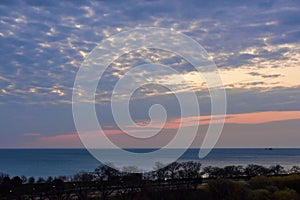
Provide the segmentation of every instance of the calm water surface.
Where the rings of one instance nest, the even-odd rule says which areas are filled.
[[[13,176],[20,175],[39,177],[66,175],[71,175],[82,170],[87,171],[91,171],[98,166],[102,164],[92,156],[91,156],[87,150],[83,149],[0,149],[0,172],[7,173]],[[300,166],[300,149],[275,149],[271,150],[261,149],[215,149],[205,158],[201,160],[197,157],[198,153],[198,149],[189,149],[178,161],[185,161],[192,160],[201,162],[203,166],[213,165],[222,167],[228,165],[238,165],[257,164],[267,166],[278,164],[282,165],[287,169],[294,165]],[[158,158],[167,160],[168,156],[167,153]],[[130,150],[132,151],[143,152],[148,150],[145,149],[141,149],[137,150]],[[117,156],[112,149],[111,152],[112,158]],[[151,166],[143,166],[146,168],[153,167]]]

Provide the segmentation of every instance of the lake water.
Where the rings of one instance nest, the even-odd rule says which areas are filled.
[[[85,149],[0,149],[0,172],[6,173],[12,176],[20,175],[39,177],[66,175],[72,175],[82,170],[90,172],[94,170],[98,166],[102,164],[97,160]],[[189,149],[180,157],[179,161],[189,161],[187,160],[200,161],[204,167],[209,165],[222,167],[228,165],[238,165],[257,164],[267,166],[278,164],[282,165],[287,169],[295,165],[300,166],[300,149],[275,149],[271,150],[261,149],[213,149],[208,156],[200,160],[198,157],[198,149]],[[168,160],[168,153],[166,153],[157,158],[152,158],[159,160]],[[114,154],[114,150],[105,150],[110,153],[111,157],[117,158],[119,156]],[[134,151],[139,152],[148,151],[145,149],[138,150],[131,150]],[[146,168],[153,167],[151,166],[145,166]]]

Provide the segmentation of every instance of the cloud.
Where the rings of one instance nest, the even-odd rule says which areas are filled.
[[[290,145],[294,147],[299,147],[299,144],[296,142],[299,138],[295,128],[299,122],[300,118],[300,111],[291,111],[289,112],[262,112],[227,115],[225,127],[218,142],[217,147],[258,147],[260,148],[268,146],[277,147],[286,147]],[[151,148],[161,147],[168,143],[168,141],[172,139],[177,132],[171,129],[177,129],[180,122],[176,119],[171,122],[156,136],[149,139],[142,139],[127,137],[124,133],[117,130],[109,130],[105,131],[110,140],[119,146],[127,148],[130,147],[153,147]],[[69,133],[67,134],[63,134],[51,136],[37,136],[33,146],[34,148],[43,147],[50,147],[79,148],[83,147],[79,138],[79,135],[75,133]],[[193,147],[200,147],[201,143],[206,132],[210,116],[203,116],[199,117],[183,118],[184,126],[198,126],[199,120],[200,120],[199,131],[193,144]],[[106,148],[105,143],[101,142],[101,134],[99,137],[99,132],[93,131],[81,135],[81,137],[89,138],[92,141],[95,148]],[[218,123],[219,116],[214,116],[214,123]],[[287,139],[283,139],[282,134],[284,133]],[[289,138],[293,138],[293,142],[289,142]],[[128,132],[136,130],[127,129]],[[266,138],[270,138],[267,141]],[[22,145],[26,146],[26,143]]]
[[[281,74],[274,74],[266,75],[256,72],[249,72],[251,73],[247,73],[253,76],[259,76],[263,78],[276,78],[282,76]]]
[[[263,78],[276,78],[282,76],[281,74],[273,74],[269,75],[262,75]]]
[[[138,27],[162,27],[182,32],[201,44],[207,51],[210,59],[214,59],[227,93],[228,114],[264,111],[281,111],[300,110],[300,82],[299,78],[300,48],[299,10],[300,5],[298,1],[268,1],[262,0],[249,2],[231,1],[168,1],[140,1],[132,0],[128,2],[114,1],[79,1],[75,3],[71,1],[60,1],[42,2],[14,0],[14,1],[0,1],[0,42],[1,46],[0,71],[0,116],[3,124],[0,128],[1,138],[8,138],[6,143],[13,144],[14,137],[23,137],[23,133],[42,133],[48,136],[75,131],[71,110],[73,85],[76,73],[89,52],[99,44],[102,39],[123,31]],[[110,96],[115,83],[126,71],[136,65],[155,62],[174,67],[188,80],[188,84],[176,83],[176,92],[197,91],[202,114],[210,115],[210,101],[205,82],[194,75],[192,66],[176,54],[155,50],[141,50],[135,52],[131,52],[112,63],[97,91],[96,98],[96,109],[104,125],[115,127],[114,121],[109,110]],[[132,116],[137,121],[148,121],[148,108],[154,103],[160,103],[167,107],[169,120],[179,118],[178,104],[168,90],[152,86],[139,89],[132,100]],[[179,76],[161,76],[160,79],[168,85]]]
[[[7,103],[13,98],[13,102],[32,103],[32,98],[27,97],[26,93],[30,88],[39,87],[50,89],[57,83],[68,91],[59,90],[61,95],[47,102],[48,97],[52,98],[50,93],[43,93],[41,89],[33,95],[42,94],[42,98],[36,98],[36,103],[49,102],[56,103],[70,102],[72,86],[77,69],[86,56],[102,39],[120,31],[140,26],[161,26],[181,31],[192,37],[202,44],[212,56],[219,67],[239,67],[247,65],[257,65],[257,69],[265,68],[270,65],[279,66],[283,63],[292,64],[291,59],[299,58],[294,47],[300,45],[281,45],[292,43],[299,39],[299,30],[295,30],[294,24],[299,12],[295,2],[275,1],[267,4],[262,1],[254,3],[221,2],[217,1],[213,3],[189,1],[184,3],[180,2],[172,3],[167,1],[139,2],[132,1],[131,5],[123,3],[108,2],[104,3],[94,2],[81,2],[77,4],[69,2],[38,3],[17,1],[12,4],[3,1],[1,11],[1,32],[3,63],[1,68],[2,80],[11,80],[9,84],[14,84],[14,89],[6,90],[11,95],[4,99]],[[264,78],[278,78],[279,74],[264,74]],[[61,8],[67,6],[69,12],[62,12]],[[167,58],[160,58],[168,63]],[[15,10],[15,12],[8,12],[8,10]],[[255,16],[252,14],[255,9]],[[188,69],[188,65],[183,64]]]
[[[272,122],[276,121],[280,121],[300,119],[300,111],[269,111],[265,112],[255,112],[251,113],[231,114],[224,115],[208,116],[195,116],[179,118],[172,119],[165,124],[163,128],[170,129],[177,129],[181,125],[184,127],[193,126],[206,125],[220,123],[224,120],[225,124],[260,124]],[[159,123],[153,126],[158,128],[163,126]]]

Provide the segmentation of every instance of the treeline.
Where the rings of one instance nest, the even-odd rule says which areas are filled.
[[[271,178],[278,176],[285,179],[290,174],[300,174],[300,167],[295,166],[290,169],[286,170],[281,166],[277,165],[266,167],[258,165],[238,166],[234,166],[218,167],[210,166],[202,168],[200,162],[187,161],[189,162],[175,162],[167,166],[157,162],[153,171],[148,173],[129,173],[132,172],[142,171],[133,166],[129,167],[125,167],[121,170],[117,170],[106,165],[99,166],[92,172],[81,172],[69,177],[64,176],[56,177],[40,178],[36,179],[33,177],[28,178],[19,176],[11,177],[9,175],[0,173],[0,198],[3,199],[101,199],[167,199],[193,199],[200,196],[206,199],[227,199],[222,197],[227,195],[229,199],[238,199],[232,196],[237,196],[241,193],[255,199],[252,195],[268,195],[274,199],[273,193],[280,190],[283,193],[294,193],[296,197],[300,191],[298,187],[283,181],[279,184]],[[274,182],[273,192],[265,188],[265,182],[259,187],[259,181],[269,181],[267,185],[273,185],[269,183]],[[236,181],[232,181],[234,178],[248,184],[242,184]],[[257,193],[251,193],[252,190],[257,190],[258,188],[262,190]],[[294,175],[298,181],[300,184],[300,179],[298,175]],[[261,179],[257,182],[257,177],[266,179]],[[290,190],[284,190],[285,187]]]
[[[122,199],[132,199],[139,194],[153,193],[152,191],[180,189],[190,190],[195,188],[202,183],[201,171],[201,164],[198,162],[191,162],[178,163],[176,162],[165,167],[160,163],[156,163],[154,169],[157,170],[149,173],[130,173],[142,171],[133,166],[125,167],[121,170],[117,170],[106,165],[102,165],[98,167],[92,172],[80,172],[70,177],[61,176],[59,177],[48,177],[47,179],[39,178],[36,181],[34,177],[27,178],[23,176],[21,177],[16,176],[11,178],[5,174],[0,174],[0,197],[4,199],[90,199],[96,198],[105,200],[112,196]]]
[[[291,174],[293,175],[279,176],[257,176],[252,178],[248,181],[243,182],[239,181],[234,181],[230,179],[226,179],[222,178],[208,181],[207,186],[205,190],[209,196],[207,199],[216,200],[272,200],[300,200],[300,174]]]
[[[294,166],[288,170],[284,169],[284,167],[280,165],[273,165],[269,167],[254,164],[250,164],[246,166],[237,166],[233,165],[231,166],[227,166],[223,168],[210,166],[206,167],[203,168],[202,173],[204,175],[205,175],[210,178],[249,178],[257,176],[273,176],[291,174],[296,174],[300,173],[300,167],[298,166]]]

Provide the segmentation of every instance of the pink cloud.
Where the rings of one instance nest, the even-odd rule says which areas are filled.
[[[274,121],[282,121],[287,120],[300,119],[300,111],[270,111],[266,112],[257,112],[249,113],[237,114],[233,114],[227,115],[226,122],[227,123],[247,124],[259,124],[266,123]]]
[[[164,125],[158,123],[153,125],[152,127],[147,127],[139,129],[134,129],[129,127],[125,132],[130,133],[139,133],[137,132],[145,133],[151,129],[159,128],[163,126],[162,133],[165,134],[162,138],[154,138],[155,143],[165,143],[161,140],[169,140],[167,139],[177,132],[171,130],[176,130],[180,125],[187,127],[197,126],[201,126],[206,127],[210,123],[218,123],[223,116],[217,115],[215,116],[197,116],[182,118],[183,119],[177,118],[169,121]],[[231,124],[250,125],[256,125],[271,122],[276,122],[295,119],[300,119],[300,111],[269,111],[267,112],[244,113],[240,114],[228,114],[226,117],[225,123],[229,125]],[[79,148],[84,147],[82,144],[78,134],[76,133],[70,133],[51,136],[42,136],[36,133],[25,133],[24,136],[30,136],[35,138],[35,141],[32,147],[39,148]],[[123,131],[116,129],[112,129],[108,130],[103,130],[104,133],[110,137],[115,141],[123,140],[119,142],[125,145],[127,144],[133,145],[140,141],[131,140],[134,142],[127,142],[132,139],[127,138]],[[93,131],[82,134],[81,137],[87,137],[96,141],[101,145],[101,141],[97,141],[99,139],[99,131]]]
[[[164,127],[165,128],[173,129],[177,129],[180,125],[185,127],[192,126],[207,125],[211,123],[218,123],[222,122],[222,119],[225,118],[225,123],[228,124],[259,124],[266,123],[274,121],[282,121],[287,120],[300,119],[300,111],[268,111],[266,112],[255,112],[251,113],[233,114],[228,114],[225,116],[221,115],[209,116],[196,116],[181,118],[177,118],[173,119],[165,124]],[[163,126],[159,123],[153,126],[157,128]]]

